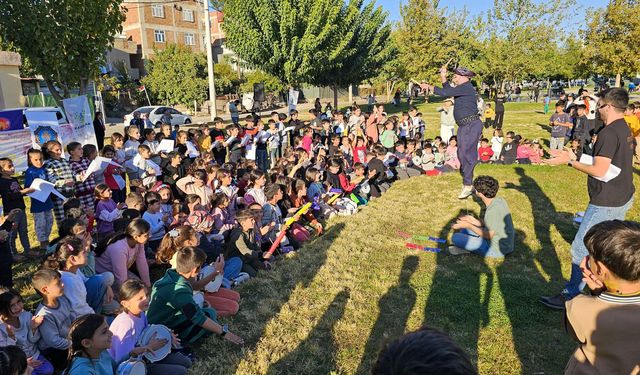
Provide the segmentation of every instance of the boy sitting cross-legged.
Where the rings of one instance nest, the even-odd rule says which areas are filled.
[[[216,320],[216,312],[211,308],[202,308],[193,300],[193,290],[188,280],[196,278],[202,265],[206,259],[206,254],[200,249],[193,247],[186,247],[177,251],[176,268],[167,270],[164,276],[153,285],[147,317],[149,323],[164,325],[176,332],[181,340],[186,343],[193,343],[202,337],[210,333],[214,333],[231,342],[240,345],[244,343],[243,339],[235,334],[228,331],[227,326],[219,324]]]

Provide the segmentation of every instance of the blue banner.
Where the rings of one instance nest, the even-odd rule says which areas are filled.
[[[0,131],[24,130],[23,119],[23,112],[22,108],[17,110],[12,110],[0,111]]]

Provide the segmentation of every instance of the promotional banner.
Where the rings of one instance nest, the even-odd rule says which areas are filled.
[[[89,144],[97,145],[95,133],[93,126],[93,117],[86,95],[80,96],[63,100],[63,106],[69,123],[73,125],[73,129],[75,138],[74,140],[84,145]]]
[[[18,109],[16,110],[10,110],[0,111],[0,131],[7,131],[20,130],[24,129],[23,120],[23,109]]]
[[[29,129],[21,129],[23,130],[0,131],[0,157],[5,157],[10,158],[13,162],[17,172],[21,172],[27,169],[27,150],[32,147],[32,141],[31,134]]]
[[[51,140],[56,140],[65,145],[60,135],[61,131],[55,112],[26,111],[25,115],[29,126],[29,130],[31,134],[31,140],[34,148],[41,148],[44,143]]]

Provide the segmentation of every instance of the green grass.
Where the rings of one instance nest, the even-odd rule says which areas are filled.
[[[418,234],[449,238],[451,224],[460,213],[480,214],[481,206],[472,200],[460,201],[455,198],[462,180],[456,173],[432,178],[425,176],[398,182],[381,198],[372,202],[355,216],[334,218],[329,224],[325,234],[313,240],[300,251],[279,261],[274,271],[263,273],[238,288],[242,296],[240,313],[223,321],[246,340],[245,348],[239,348],[213,337],[206,339],[198,351],[200,357],[191,374],[368,374],[382,343],[426,324],[446,331],[466,350],[482,374],[560,374],[576,345],[564,334],[562,313],[546,309],[536,301],[539,296],[558,292],[570,271],[570,244],[576,232],[571,220],[575,213],[584,210],[588,201],[585,175],[566,167],[480,165],[475,173],[492,175],[501,182],[501,194],[509,203],[517,231],[516,250],[503,261],[486,260],[475,256],[452,257],[446,253],[428,253],[405,249],[404,240],[396,235],[397,230]],[[527,138],[548,138],[547,116],[535,112],[542,109],[542,104],[507,103],[504,130],[513,130]],[[429,136],[439,133],[436,104],[418,104],[427,122]],[[637,203],[628,214],[629,219],[640,220],[640,208]],[[20,275],[27,277],[30,269],[18,269]],[[640,187],[640,172],[636,170],[635,184]]]

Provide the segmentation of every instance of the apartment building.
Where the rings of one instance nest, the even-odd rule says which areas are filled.
[[[123,27],[123,34],[129,39],[137,44],[143,60],[152,55],[154,49],[162,49],[169,44],[177,44],[187,46],[196,52],[205,52],[204,41],[204,21],[202,15],[202,2],[193,0],[176,1],[172,0],[126,0],[123,4],[128,10]]]

